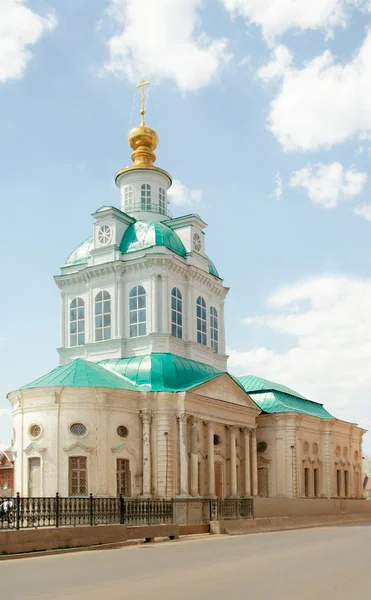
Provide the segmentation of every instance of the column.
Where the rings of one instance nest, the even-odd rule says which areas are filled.
[[[190,490],[192,496],[199,496],[198,483],[198,438],[197,423],[195,418],[191,416],[191,479]]]
[[[171,301],[169,296],[168,283],[168,275],[163,273],[162,278],[162,329],[161,333],[169,333],[169,306]]]
[[[66,331],[66,294],[62,292],[61,297],[61,319],[60,340],[60,346],[63,347],[67,346],[69,342],[68,339],[68,335]]]
[[[179,446],[180,468],[180,496],[188,496],[188,464],[187,441],[187,426],[188,416],[184,413],[182,413],[177,416],[179,423]]]
[[[124,337],[124,319],[125,309],[123,297],[123,282],[121,277],[117,277],[117,301],[116,312],[117,332],[117,336],[120,338]]]
[[[143,442],[143,486],[142,495],[147,497],[151,495],[151,456],[150,433],[151,413],[147,411],[140,411],[140,415],[142,420],[143,428],[142,438]]]
[[[258,482],[257,459],[257,450],[256,433],[256,429],[253,429],[252,432],[251,440],[252,446],[252,494],[254,497],[258,495]]]
[[[195,318],[193,302],[193,283],[190,279],[188,282],[187,291],[186,314],[186,341],[196,341],[194,338],[195,323],[194,320]]]
[[[230,429],[230,485],[231,485],[230,489],[230,493],[231,497],[237,497],[237,484],[236,461],[236,439],[237,427],[232,426]]]
[[[157,275],[152,275],[151,278],[151,333],[157,333],[158,329],[157,306],[157,287],[156,285]]]
[[[250,461],[250,429],[244,429],[244,487],[244,494],[247,498],[251,496],[251,484]]]
[[[213,423],[207,422],[208,434],[207,444],[208,452],[208,495],[215,498],[215,476],[214,453],[214,434]]]

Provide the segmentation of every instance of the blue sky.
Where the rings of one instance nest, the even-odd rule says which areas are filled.
[[[11,439],[11,420],[6,393],[57,366],[59,338],[59,293],[52,279],[69,254],[92,231],[91,213],[103,204],[119,204],[119,194],[113,183],[115,172],[130,162],[126,131],[139,120],[135,84],[142,76],[151,79],[147,122],[160,133],[157,164],[170,172],[176,181],[171,209],[176,215],[195,210],[208,223],[206,249],[230,289],[226,307],[226,327],[231,372],[238,374],[254,373],[283,383],[324,404],[331,413],[371,429],[371,242],[370,162],[371,158],[371,45],[370,0],[246,0],[0,0],[0,194],[2,211],[1,266],[3,280],[0,331],[0,439]],[[365,435],[365,452],[371,452],[371,435]]]

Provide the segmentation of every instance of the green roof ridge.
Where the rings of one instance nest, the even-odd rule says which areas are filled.
[[[151,221],[137,221],[128,227],[124,234],[120,244],[120,251],[124,254],[157,246],[164,246],[183,257],[186,257],[186,250],[181,240],[176,232],[166,224],[159,221],[149,220]]]

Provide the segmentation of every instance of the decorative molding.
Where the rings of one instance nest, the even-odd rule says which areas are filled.
[[[36,451],[36,452],[41,455],[46,449],[47,448],[41,447],[35,442],[31,442],[24,450],[25,455],[26,454],[30,454],[32,451]]]
[[[127,444],[123,443],[115,447],[112,447],[111,450],[114,453],[116,453],[123,449],[127,450],[130,454],[135,455],[135,453]]]
[[[88,447],[81,442],[79,441],[78,441],[67,447],[63,447],[63,450],[67,452],[72,450],[76,448],[80,448],[86,451],[86,452],[90,452],[94,449],[92,447]]]

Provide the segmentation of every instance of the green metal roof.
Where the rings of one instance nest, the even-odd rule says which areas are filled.
[[[321,404],[300,398],[297,398],[285,393],[271,391],[273,392],[253,393],[248,393],[251,397],[264,413],[281,413],[292,412],[305,414],[322,418],[326,418],[330,419],[334,418]]]
[[[217,270],[215,265],[208,256],[205,255],[208,261],[208,267],[209,273],[216,277],[220,279],[220,276]]]
[[[252,392],[265,391],[277,391],[285,393],[293,396],[299,398],[308,399],[291,389],[285,386],[266,379],[261,378],[253,375],[248,375],[246,376],[238,377],[238,379],[242,384],[245,389],[248,393]]]
[[[251,375],[237,378],[243,386],[245,390],[262,410],[267,413],[273,413],[294,412],[316,416],[322,418],[334,418],[320,403],[314,402],[308,399],[287,387],[268,380]]]
[[[58,367],[47,374],[24,386],[20,389],[25,389],[49,387],[89,387],[119,389],[134,390],[139,389],[126,379],[118,374],[113,373],[94,363],[81,359],[75,359],[69,363]]]
[[[106,359],[97,363],[103,367],[124,376],[134,384],[148,391],[167,391],[172,392],[188,390],[223,374],[214,367],[195,361],[168,353],[152,353],[146,355],[120,359]]]
[[[93,244],[93,237],[89,237],[89,238],[80,244],[71,254],[67,259],[64,266],[70,266],[87,262],[88,258],[90,255],[90,251]]]
[[[176,232],[167,225],[158,221],[137,221],[129,226],[125,232],[120,245],[120,251],[124,254],[156,246],[165,246],[182,257],[186,257],[186,250],[181,240]]]

